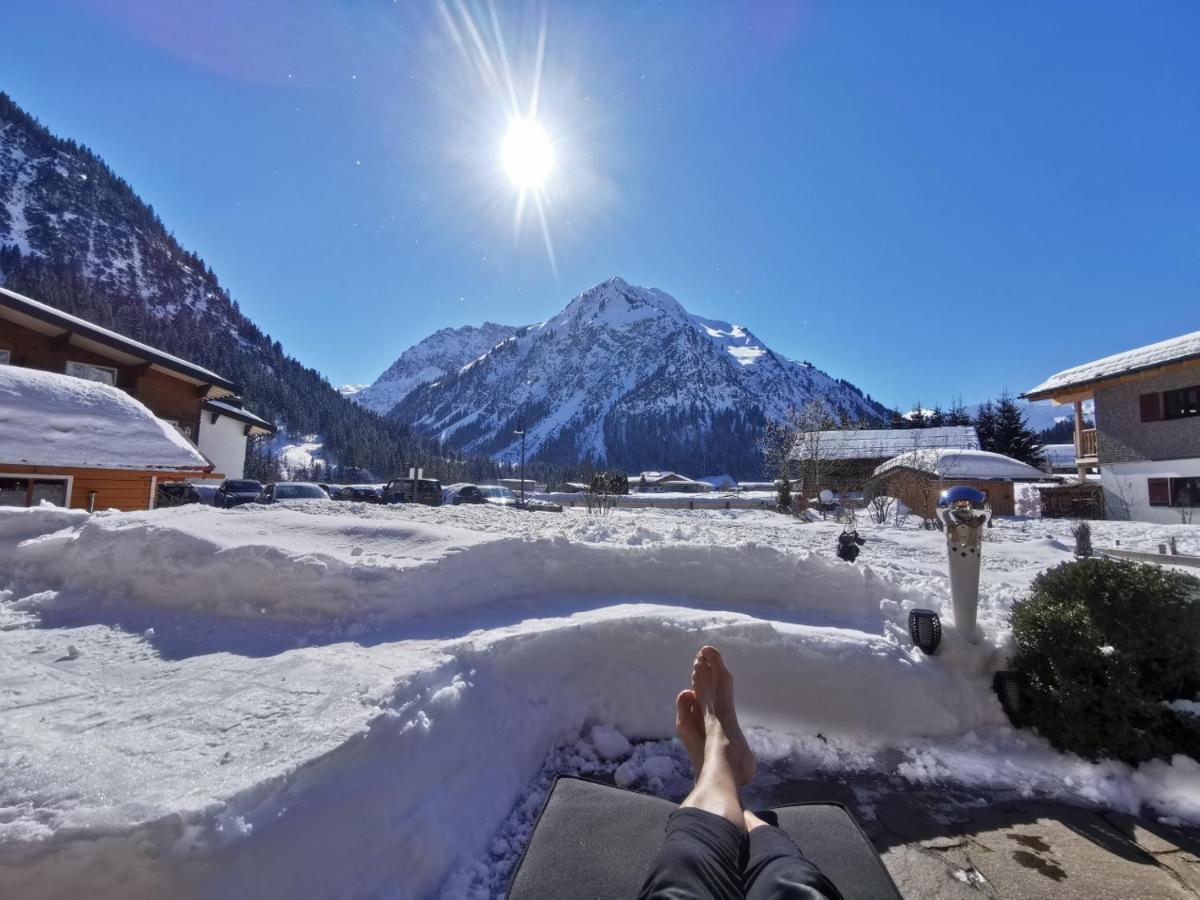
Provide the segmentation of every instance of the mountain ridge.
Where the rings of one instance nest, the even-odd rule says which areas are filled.
[[[659,289],[636,287],[615,276],[572,298],[560,312],[541,323],[519,327],[477,357],[475,345],[455,358],[469,360],[455,369],[439,365],[440,374],[407,382],[388,415],[463,452],[484,454],[504,463],[516,462],[520,453],[519,429],[524,431],[528,458],[559,466],[587,460],[633,471],[644,467],[760,473],[762,463],[756,440],[766,422],[815,399],[835,415],[850,419],[882,420],[889,411],[848,382],[774,352],[744,326],[691,314],[676,298]],[[430,359],[422,341],[405,351],[401,358]],[[425,341],[448,334],[445,328]]]

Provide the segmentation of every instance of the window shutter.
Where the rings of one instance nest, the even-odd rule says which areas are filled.
[[[1149,422],[1158,421],[1162,418],[1160,400],[1160,393],[1154,393],[1142,394],[1139,399],[1140,407],[1140,418],[1142,422]]]
[[[1170,500],[1169,479],[1165,478],[1152,478],[1148,480],[1149,506],[1170,506]]]

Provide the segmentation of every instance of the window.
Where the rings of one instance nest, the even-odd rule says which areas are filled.
[[[56,505],[65,507],[67,503],[68,481],[65,479],[25,477],[0,477],[0,506],[12,506],[25,507],[38,505],[44,500]]]
[[[1170,486],[1169,479],[1165,478],[1150,478],[1148,482],[1149,506],[1170,506]]]
[[[1200,507],[1200,477],[1185,477],[1181,478],[1152,478],[1148,480],[1149,506],[1191,507]]]
[[[4,349],[0,349],[0,365],[5,365],[10,364],[11,356],[11,351]]]
[[[67,362],[66,367],[66,374],[75,377],[104,383],[115,386],[117,381],[117,368],[98,366],[77,362]]]
[[[1163,392],[1163,419],[1173,419],[1200,416],[1200,385]]]
[[[1200,477],[1189,477],[1187,478],[1175,478],[1170,480],[1171,494],[1171,505],[1175,507],[1195,507],[1200,506]]]

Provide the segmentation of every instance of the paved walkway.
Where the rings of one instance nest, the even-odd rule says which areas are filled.
[[[1038,900],[1045,898],[1100,898],[1154,900],[1161,898],[1200,898],[1200,829],[1178,829],[1144,818],[1017,797],[984,797],[978,793],[947,788],[920,789],[885,779],[866,779],[837,783],[790,779],[781,774],[777,783],[768,778],[747,800],[753,804],[771,805],[812,800],[839,801],[854,811],[904,896],[916,900],[948,898]]]

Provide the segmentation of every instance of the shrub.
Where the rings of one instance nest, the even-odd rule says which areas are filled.
[[[1091,525],[1086,521],[1081,521],[1072,528],[1072,533],[1075,543],[1074,555],[1078,558],[1092,557],[1093,553],[1091,538]]]
[[[1200,688],[1200,579],[1154,565],[1085,558],[1044,571],[1034,580],[1030,596],[1013,607],[1012,626],[1017,652],[1012,665],[1025,676],[1025,720],[1058,747],[1092,759],[1108,755],[1132,763],[1181,752],[1200,757],[1200,724],[1165,707],[1164,701],[1193,697]]]
[[[793,500],[790,483],[785,474],[780,480],[777,487],[777,496],[776,501],[778,509],[783,512],[790,512],[793,504]]]

